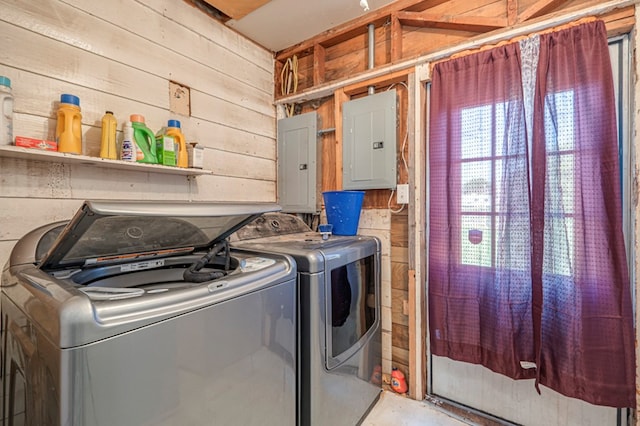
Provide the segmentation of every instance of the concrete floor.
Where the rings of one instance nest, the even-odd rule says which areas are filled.
[[[438,407],[425,401],[417,401],[394,393],[390,391],[384,391],[379,400],[360,425],[365,426],[387,426],[391,425],[398,426],[466,426],[474,424],[460,418],[456,418],[454,414],[450,414]]]

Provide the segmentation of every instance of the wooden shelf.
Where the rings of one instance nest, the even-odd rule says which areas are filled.
[[[129,162],[118,160],[103,159],[99,157],[95,157],[35,149],[31,148],[20,147],[12,146],[0,146],[0,157],[14,158],[38,161],[42,161],[94,166],[104,168],[127,170],[134,171],[158,173],[188,176],[208,175],[213,174],[211,170],[202,169],[173,167],[154,164],[149,164]]]

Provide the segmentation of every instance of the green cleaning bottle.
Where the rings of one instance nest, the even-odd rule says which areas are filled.
[[[158,164],[169,166],[176,166],[176,144],[173,136],[167,134],[166,130],[167,129],[163,127],[160,131],[156,133],[155,139],[156,143],[156,155]]]
[[[133,138],[137,147],[137,162],[154,164],[158,163],[156,152],[156,146],[155,137],[152,131],[146,126],[144,116],[137,114],[133,114],[129,117],[133,128]]]

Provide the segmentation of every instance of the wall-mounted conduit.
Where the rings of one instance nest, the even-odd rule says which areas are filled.
[[[370,70],[374,69],[375,65],[375,27],[373,23],[368,25],[368,69]],[[368,95],[372,95],[375,94],[375,86],[371,84],[368,88]]]

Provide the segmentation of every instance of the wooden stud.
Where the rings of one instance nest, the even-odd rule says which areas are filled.
[[[415,399],[422,400],[426,394],[427,384],[427,353],[426,302],[426,274],[428,259],[428,250],[426,242],[426,213],[429,207],[427,194],[425,186],[428,169],[428,139],[426,133],[428,117],[428,104],[426,82],[430,79],[429,66],[426,64],[415,67],[415,72],[408,76],[409,95],[408,125],[411,130],[409,134],[409,147],[411,155],[409,157],[409,184],[414,193],[410,198],[415,201],[409,204],[408,223],[409,268],[408,273],[410,341],[410,370],[414,378],[410,386],[410,395]]]
[[[416,327],[416,315],[421,314],[416,311],[416,297],[417,299],[416,289],[415,270],[409,270],[408,280],[409,284],[409,324],[408,329],[409,351],[409,368],[414,378],[422,377],[423,373],[418,367],[418,358],[423,352],[417,344],[420,339],[416,339],[417,333],[422,333],[422,331]],[[424,396],[422,393],[422,384],[417,383],[418,380],[414,380],[409,391],[409,395],[414,399],[421,400]]]
[[[336,131],[323,133],[318,144],[321,151],[317,157],[322,159],[319,165],[321,170],[319,172],[322,177],[320,185],[320,192],[336,189],[336,181],[334,165],[335,161]],[[306,104],[303,108],[303,112],[309,112],[314,110],[318,113],[318,118],[321,128],[325,129],[336,128],[334,123],[336,118],[335,109],[336,105],[332,98],[324,102],[320,102],[317,106]],[[322,197],[319,196],[320,203],[322,203]]]
[[[314,86],[325,82],[325,48],[319,44],[315,44],[313,50],[313,82]]]
[[[284,67],[284,61],[275,61],[274,68],[274,84],[275,82],[274,93],[278,96],[283,96],[285,95],[281,92],[282,76],[281,78],[282,71]]]
[[[393,63],[398,61],[402,59],[402,26],[397,14],[396,12],[391,15],[391,22],[390,61]]]
[[[507,0],[507,22],[508,26],[512,26],[516,24],[518,16],[518,0]]]
[[[334,96],[335,132],[335,190],[342,190],[343,172],[343,153],[342,155],[343,147],[343,126],[342,121],[343,103],[349,100],[349,97],[343,89],[339,89],[334,92]]]

